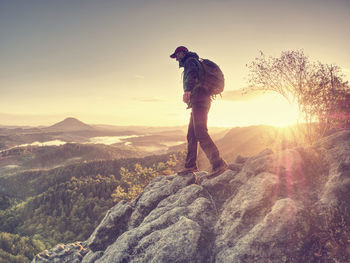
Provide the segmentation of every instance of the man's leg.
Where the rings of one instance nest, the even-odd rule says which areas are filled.
[[[212,140],[208,133],[207,124],[208,113],[209,109],[205,108],[198,107],[194,107],[192,110],[192,114],[195,137],[199,142],[201,147],[205,153],[211,164],[214,170],[225,162],[223,160],[220,156],[218,148]]]
[[[187,155],[186,159],[185,168],[188,168],[197,167],[196,163],[197,157],[198,143],[197,139],[195,135],[193,119],[193,113],[191,113],[190,121],[189,123],[187,135],[187,144],[188,142],[187,149]]]

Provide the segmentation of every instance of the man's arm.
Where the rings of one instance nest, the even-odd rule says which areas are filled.
[[[199,72],[199,63],[195,58],[191,58],[186,61],[185,65],[184,84],[184,91],[187,92],[191,92],[200,85]]]
[[[183,103],[184,101],[187,105],[190,101],[190,99],[191,91],[185,91],[183,95]]]

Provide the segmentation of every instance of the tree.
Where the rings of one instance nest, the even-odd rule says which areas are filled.
[[[135,199],[150,182],[155,178],[159,176],[171,174],[175,172],[172,170],[179,162],[178,158],[175,154],[171,154],[166,162],[161,162],[155,163],[150,167],[143,167],[140,163],[136,163],[132,172],[122,166],[120,170],[121,179],[120,183],[115,189],[112,195],[114,202],[118,202],[122,200],[129,201]],[[179,154],[181,158],[181,153],[179,153]]]
[[[255,91],[271,91],[279,93],[290,102],[296,102],[304,120],[307,124],[306,135],[308,142],[312,142],[315,138],[314,130],[318,135],[323,135],[325,131],[333,128],[335,123],[340,121],[347,122],[349,117],[348,112],[340,114],[344,117],[345,113],[346,118],[334,120],[334,116],[339,115],[340,105],[348,105],[350,102],[343,99],[350,93],[350,88],[347,81],[342,80],[344,76],[338,66],[311,62],[301,49],[296,51],[288,51],[282,52],[280,57],[266,57],[263,52],[248,65],[249,71],[248,80],[249,84],[244,93]],[[313,129],[317,126],[314,124],[318,124],[318,129]]]
[[[304,105],[306,105],[308,111],[317,118],[318,122],[325,130],[331,128],[345,126],[349,122],[350,89],[348,83],[343,81],[344,76],[339,67],[334,65],[325,65],[318,62],[318,66],[313,74],[309,85],[313,87],[307,97],[306,95]]]

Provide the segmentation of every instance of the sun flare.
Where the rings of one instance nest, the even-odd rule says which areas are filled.
[[[299,112],[296,104],[291,104],[279,94],[263,94],[261,97],[244,102],[236,101],[238,102],[221,100],[218,104],[214,102],[209,115],[209,126],[220,126],[227,127],[258,125],[260,124],[281,127],[292,125],[297,123]]]

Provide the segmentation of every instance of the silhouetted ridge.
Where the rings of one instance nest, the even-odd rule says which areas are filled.
[[[84,123],[77,119],[72,117],[68,117],[62,121],[55,124],[47,128],[46,129],[46,130],[51,131],[69,131],[88,130],[93,130],[95,129],[91,126]]]

